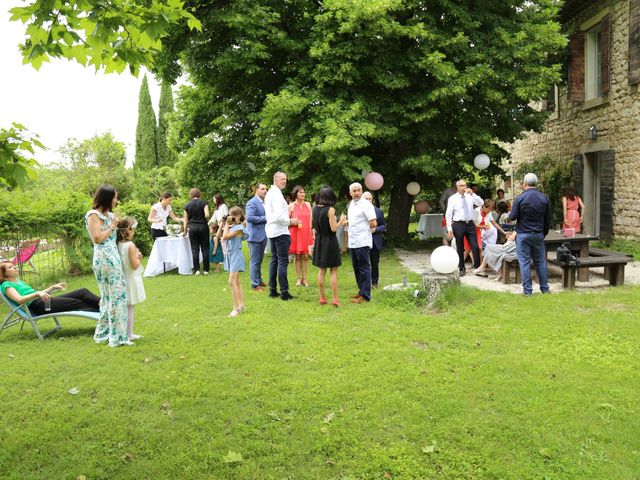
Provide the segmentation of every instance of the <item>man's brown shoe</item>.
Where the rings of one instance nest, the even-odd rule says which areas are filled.
[[[354,295],[350,296],[350,299],[354,299],[359,298],[362,296],[359,294]]]
[[[356,297],[358,298],[353,298],[349,301],[354,304],[359,304],[367,302],[367,301],[364,297],[360,296]]]

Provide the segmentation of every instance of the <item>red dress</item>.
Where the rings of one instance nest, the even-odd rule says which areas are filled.
[[[579,203],[579,197],[576,195],[573,200],[567,197],[566,200],[566,215],[563,224],[563,229],[571,228],[575,228],[575,233],[579,233],[581,226],[580,222]]]
[[[311,212],[306,203],[298,204],[294,202],[292,211],[290,213],[290,218],[297,218],[302,221],[302,226],[290,226],[289,230],[291,238],[291,243],[289,251],[290,254],[309,254],[309,247],[313,242],[311,232]]]

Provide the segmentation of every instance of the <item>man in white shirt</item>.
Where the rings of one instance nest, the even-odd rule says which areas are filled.
[[[279,296],[283,300],[289,300],[295,298],[289,294],[287,273],[289,249],[291,241],[288,227],[299,223],[298,219],[289,217],[288,205],[282,193],[282,189],[286,188],[287,176],[282,172],[277,172],[274,176],[274,183],[266,194],[264,201],[264,205],[266,221],[265,231],[270,243],[271,255],[269,270],[269,284],[270,292],[269,296],[274,298]],[[278,282],[280,286],[280,294],[277,290]]]
[[[466,272],[464,258],[464,238],[466,237],[471,249],[474,264],[474,268],[478,268],[480,264],[480,255],[473,216],[474,206],[482,206],[484,201],[469,188],[468,189],[465,180],[460,179],[456,183],[457,193],[449,197],[445,216],[447,228],[447,239],[450,240],[455,237],[457,251],[459,258],[459,263],[458,265],[460,276],[464,276]]]
[[[371,301],[371,274],[370,251],[373,245],[372,234],[377,225],[375,208],[372,203],[362,198],[363,191],[360,183],[352,183],[349,189],[352,199],[348,208],[348,245],[350,250],[354,272],[359,293],[351,298],[351,303],[361,303]]]

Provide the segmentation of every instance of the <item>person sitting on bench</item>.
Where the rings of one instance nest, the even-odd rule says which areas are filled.
[[[497,281],[502,280],[503,274],[502,266],[505,259],[509,257],[514,258],[516,257],[516,245],[515,241],[517,233],[515,231],[507,234],[507,241],[503,244],[499,244],[487,245],[484,251],[483,260],[479,268],[474,270],[474,272],[477,276],[484,277],[489,276],[485,272],[487,265],[496,272],[497,276],[495,279]]]
[[[100,298],[85,288],[80,289],[58,296],[51,296],[52,292],[66,288],[66,284],[62,282],[51,286],[43,290],[37,291],[29,285],[18,278],[18,269],[11,261],[5,260],[0,262],[0,288],[3,294],[11,301],[19,305],[26,303],[33,315],[42,315],[50,313],[56,313],[74,311],[88,311],[99,312]]]

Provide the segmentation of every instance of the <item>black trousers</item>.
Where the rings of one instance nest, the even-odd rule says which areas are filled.
[[[374,246],[370,249],[371,275],[372,285],[377,285],[379,281],[379,267],[380,251]]]
[[[151,228],[151,235],[154,241],[158,238],[169,236],[165,230],[161,230],[153,228]]]
[[[99,311],[100,297],[94,294],[86,288],[82,288],[74,291],[56,296],[51,296],[51,311],[45,311],[45,302],[39,298],[35,299],[29,306],[31,313],[37,315],[42,315],[48,313],[53,313],[82,310],[83,311]]]
[[[210,241],[208,225],[204,224],[188,224],[188,231],[192,254],[193,258],[194,270],[199,271],[200,264],[199,260],[201,252],[203,259],[203,270],[208,273],[210,268],[209,255],[209,245]]]
[[[466,237],[471,247],[471,251],[473,255],[474,268],[478,268],[480,265],[480,254],[478,246],[474,221],[465,222],[455,221],[452,224],[452,228],[456,243],[457,251],[459,258],[459,262],[458,266],[459,270],[465,270],[464,255],[464,237]]]

